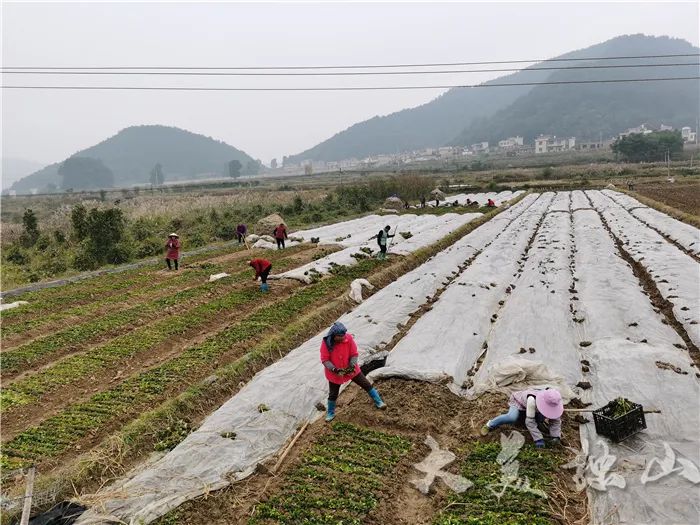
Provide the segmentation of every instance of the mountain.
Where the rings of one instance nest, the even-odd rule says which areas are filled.
[[[42,168],[45,164],[22,158],[8,157],[2,157],[1,165],[2,167],[0,174],[0,186],[3,188],[9,188],[11,184],[24,177]]]
[[[221,141],[174,127],[155,125],[141,125],[127,128],[97,145],[78,152],[70,157],[86,157],[99,160],[114,174],[114,184],[118,187],[149,183],[151,171],[157,163],[161,164],[165,177],[165,182],[221,176],[227,173],[227,163],[232,160],[237,160],[245,167],[250,162],[256,162],[245,153]],[[62,161],[48,166],[24,178],[12,185],[12,189],[18,192],[27,192],[33,189],[44,190],[50,183],[62,189],[62,180],[58,173]]]
[[[575,136],[579,140],[591,140],[611,137],[628,128],[644,123],[657,127],[662,124],[679,128],[687,125],[694,126],[700,107],[700,80],[626,83],[581,84],[537,86],[506,107],[487,117],[475,120],[450,143],[456,145],[467,145],[479,141],[494,143],[509,136],[519,135],[531,144],[540,133],[562,136]],[[601,79],[630,79],[698,76],[699,70],[696,57],[671,59],[649,59],[625,60],[624,63],[696,63],[691,66],[643,68],[561,70],[552,72],[547,81],[560,82]],[[610,41],[596,56],[609,56],[696,53],[700,51],[687,42],[663,37],[654,38],[636,35]],[[602,66],[612,61],[577,62],[575,66]]]
[[[515,86],[511,87],[495,87],[455,88],[423,105],[358,123],[304,152],[288,157],[287,162],[299,162],[307,159],[328,161],[433,147],[449,144],[463,144],[486,140],[494,140],[527,132],[514,125],[497,127],[495,123],[487,136],[481,137],[477,125],[482,126],[497,115],[501,124],[507,124],[507,113],[501,113],[512,106],[524,112],[526,105],[547,97],[548,89],[558,89],[565,103],[556,107],[560,114],[546,113],[534,134],[556,132],[552,128],[558,121],[577,122],[581,116],[576,108],[579,103],[578,95],[586,90],[571,90],[564,86]],[[588,61],[561,63],[560,59],[658,54],[695,53],[699,51],[686,41],[667,37],[652,37],[639,34],[620,36],[599,44],[558,56],[556,62],[545,61],[522,70],[484,83],[488,85],[504,83],[539,82],[556,79],[589,78],[601,72],[534,70],[543,67],[554,67],[558,65],[591,65]],[[683,111],[680,101],[687,101],[687,92],[694,83],[670,82],[662,89],[669,95],[670,115],[658,108],[659,118],[682,120],[685,114],[697,114],[697,104]],[[606,93],[631,92],[649,92],[659,88],[661,82],[644,86],[640,85],[598,85],[591,91],[594,97],[606,98]],[[648,101],[648,95],[632,97],[621,111],[627,116],[623,119],[617,119],[615,124],[629,121],[636,125],[651,119],[634,120],[650,108],[645,102],[641,105],[633,101]],[[633,70],[607,70],[598,78],[634,78]],[[604,129],[593,126],[589,132],[585,123],[586,135],[595,136]],[[663,76],[674,68],[654,68],[653,74]],[[594,115],[601,115],[599,104],[594,111],[588,104],[583,106]],[[673,103],[674,95],[678,90],[683,91],[678,103]],[[529,114],[539,114],[542,105],[532,107]],[[697,70],[689,75],[687,66],[684,76],[696,76]],[[581,129],[568,125],[557,129]],[[537,96],[532,100],[526,98],[533,93]],[[588,123],[596,118],[589,115]]]

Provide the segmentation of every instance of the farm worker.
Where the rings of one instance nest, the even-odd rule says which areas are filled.
[[[380,249],[380,253],[378,257],[380,259],[386,258],[387,250],[387,242],[388,238],[392,238],[396,235],[389,235],[390,227],[388,224],[384,229],[380,230],[377,236],[377,241]]]
[[[244,240],[246,236],[247,232],[247,226],[242,223],[237,225],[236,232],[238,240],[238,244],[241,244]]]
[[[555,389],[536,390],[529,389],[512,393],[509,400],[509,411],[487,422],[481,429],[481,434],[485,436],[491,431],[504,424],[514,424],[524,419],[525,424],[537,448],[543,448],[545,444],[543,436],[538,427],[538,423],[549,423],[549,433],[552,438],[552,444],[559,445],[561,437],[561,417],[564,410],[562,398],[560,392]]]
[[[420,199],[420,202],[421,208],[425,208],[426,200],[425,196],[423,194]]]
[[[285,249],[285,239],[288,237],[286,228],[284,224],[280,223],[273,231],[273,235],[276,240],[278,249]]]
[[[494,207],[496,206],[494,200],[489,198],[487,202],[487,206],[490,207]]]
[[[174,266],[176,271],[178,270],[180,245],[179,236],[175,233],[171,233],[169,236],[165,246],[167,251],[165,260],[167,264],[168,269],[172,271],[171,261],[174,261]]]
[[[326,419],[329,423],[335,416],[336,401],[342,384],[353,381],[365,390],[369,395],[378,409],[385,409],[386,405],[377,391],[362,373],[358,364],[358,353],[356,343],[343,324],[336,321],[322,341],[320,351],[321,361],[324,366],[324,372],[329,384],[329,390]]]
[[[249,264],[255,271],[254,280],[261,279],[260,291],[267,292],[269,289],[267,282],[267,279],[272,268],[271,262],[265,259],[257,258],[250,261]]]

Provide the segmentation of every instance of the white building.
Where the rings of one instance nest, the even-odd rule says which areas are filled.
[[[535,154],[566,151],[575,149],[576,143],[575,137],[561,138],[558,139],[556,136],[545,135],[541,135],[535,139]]]
[[[627,129],[627,130],[619,134],[619,138],[623,138],[632,134],[648,134],[654,131],[648,128],[647,128],[646,124],[642,124],[636,127]]]
[[[692,130],[689,126],[686,126],[681,129],[681,135],[685,143],[695,143],[697,140],[697,132]]]
[[[659,128],[659,131],[672,131],[674,130],[673,126],[669,126],[667,125],[661,124]]]
[[[487,153],[489,150],[489,143],[487,142],[479,142],[481,143],[472,144],[470,147],[471,151],[475,153]]]
[[[506,139],[502,140],[498,143],[500,149],[511,149],[524,145],[524,140],[522,136],[516,136],[514,137],[510,137]]]

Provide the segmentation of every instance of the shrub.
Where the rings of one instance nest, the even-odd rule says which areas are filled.
[[[35,214],[32,209],[26,209],[23,215],[22,221],[23,223],[23,231],[20,237],[20,241],[24,247],[32,247],[37,241],[40,234],[38,227],[38,222]]]
[[[231,224],[218,224],[215,228],[214,235],[218,238],[225,241],[231,240],[236,238],[236,228]]]
[[[136,244],[135,255],[138,258],[150,257],[160,255],[164,249],[163,247],[164,243],[159,237],[152,236],[142,240]]]
[[[9,262],[19,265],[24,265],[28,263],[29,259],[25,252],[18,246],[12,243],[5,251],[5,259]]]

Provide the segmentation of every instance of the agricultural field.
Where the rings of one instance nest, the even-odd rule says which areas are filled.
[[[18,296],[29,304],[2,313],[2,459],[5,472],[35,464],[40,474],[37,491],[49,501],[73,496],[89,509],[77,523],[112,516],[162,524],[228,523],[511,524],[570,524],[607,522],[696,523],[700,517],[700,370],[699,230],[614,190],[501,194],[500,208],[472,213],[465,207],[428,216],[416,209],[389,216],[373,215],[289,235],[299,239],[282,252],[260,245],[252,252],[273,262],[272,294],[260,295],[247,264],[251,252],[237,247],[193,256],[179,274],[148,266]],[[597,435],[589,414],[565,413],[562,448],[535,449],[526,431],[478,434],[484,422],[505,409],[510,390],[532,383],[558,386],[571,408],[599,407],[620,396],[661,412],[646,415],[646,429],[617,445]],[[346,324],[356,340],[363,364],[386,359],[370,375],[389,407],[377,412],[355,384],[342,392],[333,424],[321,421],[328,389],[317,354],[321,338],[336,319]],[[399,232],[384,262],[373,257],[371,236],[386,222]],[[416,488],[423,473],[415,467],[437,450],[444,461],[426,496]],[[347,298],[351,282],[368,278],[374,288],[360,305]],[[3,489],[6,507],[23,490],[20,475]],[[514,385],[498,379],[514,367],[519,371]],[[226,271],[231,277],[209,283],[207,276]]]

